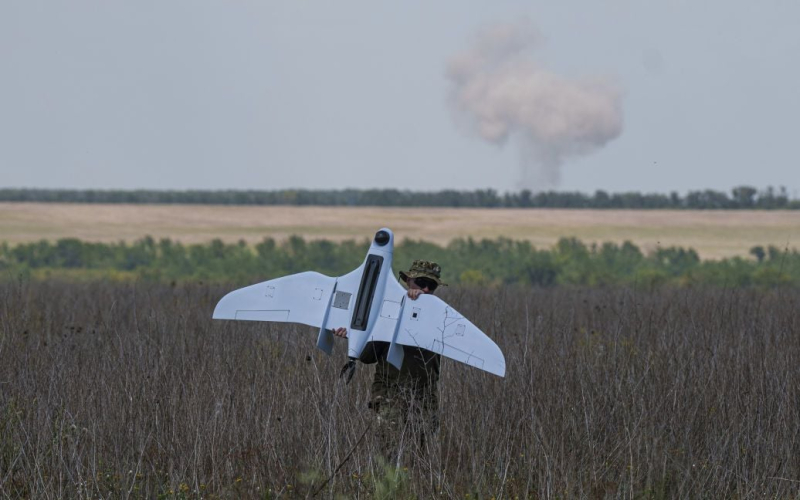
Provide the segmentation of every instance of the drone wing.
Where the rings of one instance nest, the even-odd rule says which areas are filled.
[[[212,317],[218,319],[284,322],[299,323],[320,328],[317,347],[331,355],[334,340],[331,330],[343,326],[350,325],[351,312],[364,269],[363,265],[345,275],[335,278],[315,272],[306,272],[287,276],[263,282],[230,292],[218,302]]]
[[[503,377],[506,369],[505,360],[501,350],[489,337],[457,311],[440,299],[432,295],[422,295],[415,300],[407,300],[404,306],[397,333],[395,342],[402,345],[419,347],[494,374]]]
[[[214,319],[248,320],[256,321],[293,322],[321,328],[330,305],[330,301],[337,279],[314,272],[304,272],[267,281],[236,290],[225,295],[218,303],[213,314]]]

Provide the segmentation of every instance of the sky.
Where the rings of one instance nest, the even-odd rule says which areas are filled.
[[[702,189],[728,190],[740,185],[785,187],[796,198],[800,189],[800,163],[796,156],[800,102],[800,3],[793,0],[671,0],[461,1],[347,2],[240,0],[1,0],[0,5],[0,187],[123,189],[331,189],[354,188],[532,190],[678,192]]]

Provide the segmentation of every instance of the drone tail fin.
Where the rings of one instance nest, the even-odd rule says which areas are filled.
[[[399,314],[395,326],[387,356],[387,360],[399,370],[401,368],[404,356],[404,353],[402,345],[398,344],[397,341],[398,334],[403,315],[403,310],[406,300],[405,295],[401,301]]]
[[[331,355],[333,346],[333,342],[334,340],[332,331],[326,328],[333,298],[335,294],[338,284],[338,277],[328,297],[327,305],[322,320],[317,342],[317,347],[328,355]]]

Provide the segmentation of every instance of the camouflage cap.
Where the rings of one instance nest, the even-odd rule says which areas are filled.
[[[410,270],[406,272],[402,271],[399,272],[399,276],[402,281],[405,282],[410,278],[415,278],[424,277],[432,279],[440,286],[447,286],[447,284],[441,281],[441,267],[434,262],[422,260],[415,260],[412,264]]]

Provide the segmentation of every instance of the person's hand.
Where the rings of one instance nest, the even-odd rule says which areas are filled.
[[[411,300],[416,300],[420,295],[424,294],[424,291],[420,289],[408,289],[407,293],[409,298],[413,299]]]
[[[347,329],[343,327],[336,328],[338,329],[333,330],[333,334],[338,337],[343,338],[347,338]]]

